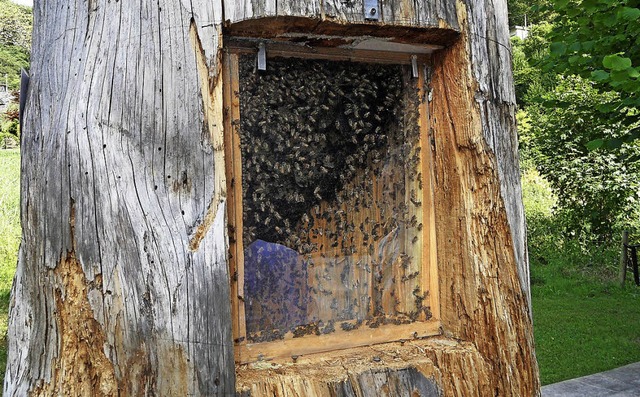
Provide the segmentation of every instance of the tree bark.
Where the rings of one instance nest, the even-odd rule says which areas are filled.
[[[433,80],[433,133],[436,156],[436,213],[439,219],[437,228],[442,320],[445,333],[455,338],[473,342],[487,365],[498,395],[534,395],[539,393],[538,371],[534,353],[533,336],[529,305],[528,263],[515,130],[515,98],[512,82],[505,2],[488,0],[483,2],[471,1],[459,9],[459,20],[464,32],[460,41],[445,50],[436,62]]]
[[[229,304],[229,292],[226,253],[221,92],[218,55],[222,17],[221,2],[197,1],[90,2],[36,1],[32,65],[22,149],[22,211],[23,239],[11,301],[9,335],[9,357],[4,388],[5,396],[46,395],[226,395],[234,393],[234,371]]]
[[[225,20],[232,24],[251,19],[269,17],[303,17],[317,21],[334,21],[338,23],[360,24],[366,22],[362,2],[330,0],[326,1],[310,0],[256,0],[224,1]],[[456,1],[447,0],[417,1],[391,0],[382,2],[380,20],[384,25],[441,28],[445,27],[457,29]]]
[[[11,301],[5,395],[234,395],[322,396],[413,395],[539,395],[539,384],[529,304],[528,264],[515,132],[515,99],[512,81],[505,0],[440,0],[433,2],[385,1],[380,24],[367,23],[350,2],[284,1],[225,2],[196,0],[126,2],[37,0],[34,9],[33,60],[22,141],[22,242]],[[262,18],[272,35],[303,31],[314,34],[393,35],[399,40],[447,46],[435,55],[430,98],[430,150],[434,161],[433,186],[442,337],[385,344],[279,362],[234,366],[227,245],[226,192],[220,59],[223,19],[232,35],[247,32],[245,22]]]

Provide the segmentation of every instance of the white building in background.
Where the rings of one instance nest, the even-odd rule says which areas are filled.
[[[516,26],[510,30],[510,33],[511,37],[516,36],[520,38],[521,40],[525,40],[528,36],[529,32],[529,28],[526,26]]]
[[[10,92],[5,91],[5,86],[0,86],[0,114],[4,112],[12,102],[13,98],[13,97]]]
[[[5,74],[3,81],[0,84],[0,113],[3,113],[11,102],[12,98],[8,88],[8,75]]]

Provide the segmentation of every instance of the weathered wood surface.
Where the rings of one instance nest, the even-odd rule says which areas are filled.
[[[269,0],[238,0],[238,1],[224,1],[225,22],[232,24],[246,20],[267,17],[301,17],[315,19],[316,23],[320,21],[330,21],[345,24],[355,24],[366,23],[362,1],[329,0],[325,1],[311,0],[287,0],[283,1]],[[414,1],[400,0],[380,1],[380,22],[386,25],[425,27],[446,27],[454,29],[458,27],[455,1],[447,0]]]
[[[401,344],[385,344],[320,355],[297,358],[295,363],[291,359],[272,362],[260,362],[242,367],[238,374],[238,392],[240,396],[296,396],[315,397],[326,396],[359,397],[381,396],[390,397],[491,396],[496,392],[496,383],[483,357],[471,343],[439,338],[423,340],[411,340]],[[506,393],[497,395],[518,395]]]
[[[484,137],[488,146],[495,155],[502,198],[509,224],[521,285],[527,296],[530,306],[530,284],[524,211],[520,179],[520,171],[517,150],[518,146],[517,137],[514,126],[515,122],[516,103],[511,64],[510,35],[506,21],[508,16],[505,2],[500,0],[480,2],[468,2],[468,21],[471,49],[469,61],[473,68],[473,75],[478,84],[476,91],[475,100],[480,109],[480,115]]]
[[[218,59],[223,8],[219,1],[106,1],[72,2],[49,0],[34,2],[34,32],[31,80],[22,141],[22,212],[23,238],[12,296],[8,342],[9,357],[4,387],[4,396],[47,395],[230,395],[235,388],[226,256],[224,158],[222,152],[222,114]]]
[[[456,0],[432,0],[426,1],[404,0],[390,0],[378,2],[379,21],[365,20],[364,0],[286,0],[282,1],[270,0],[239,0],[237,1],[224,1],[224,20],[227,33],[232,36],[257,37],[262,38],[316,36],[314,37],[340,36],[352,39],[359,36],[383,37],[398,42],[422,43],[436,45],[448,45],[459,32],[456,10]]]
[[[534,355],[533,336],[528,297],[528,268],[515,130],[515,99],[511,77],[509,41],[505,0],[469,1],[458,9],[459,21],[464,31],[459,42],[443,51],[435,62],[432,83],[433,95],[432,108],[433,148],[435,155],[436,216],[441,300],[441,316],[446,335],[473,342],[489,367],[499,395],[537,395],[539,391],[537,364]]]

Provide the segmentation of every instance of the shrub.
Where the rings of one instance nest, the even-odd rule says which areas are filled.
[[[593,104],[607,103],[615,94],[598,92],[591,83],[576,77],[560,78],[557,88],[543,96],[544,102],[527,107],[531,128],[521,130],[525,144],[526,156],[530,157],[543,177],[547,180],[558,199],[554,210],[558,227],[562,230],[564,238],[581,240],[582,246],[608,244],[620,234],[621,229],[631,229],[637,233],[639,225],[637,204],[640,199],[640,162],[632,160],[640,155],[640,143],[634,142],[616,149],[590,151],[586,146],[588,142],[600,136],[615,138],[626,133],[622,126],[602,120],[592,108]]]

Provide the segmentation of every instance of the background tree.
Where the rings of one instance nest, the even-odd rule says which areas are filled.
[[[20,72],[21,68],[28,69],[30,56],[31,42],[32,18],[31,8],[19,5],[14,3],[9,0],[0,0],[0,84],[4,84],[5,74],[8,78],[9,88],[14,90],[19,88],[20,76]]]
[[[542,62],[548,54],[548,49],[549,45],[548,36],[554,26],[546,21],[535,25],[531,25],[529,29],[529,34],[525,41],[516,36],[511,38],[512,45],[513,63],[514,81],[516,89],[516,96],[521,109],[527,106],[536,100],[542,94],[550,90],[555,86],[557,73],[542,70]]]
[[[509,27],[520,26],[524,26],[526,17],[527,25],[536,24],[547,20],[552,12],[552,10],[548,7],[551,3],[552,0],[508,0],[509,18]]]
[[[593,111],[593,104],[605,105],[619,100],[614,92],[601,93],[594,87],[594,83],[576,76],[558,76],[556,87],[540,96],[543,101],[528,106],[526,112],[530,120],[536,120],[521,132],[521,141],[525,142],[524,151],[532,160],[540,172],[550,183],[558,198],[556,213],[561,231],[568,237],[573,237],[584,243],[601,244],[611,241],[620,229],[633,227],[635,208],[640,199],[640,163],[627,159],[640,155],[640,145],[628,144],[614,150],[602,151],[592,151],[587,148],[587,143],[597,138],[618,139],[625,130],[622,126],[610,120],[600,118],[598,113]],[[548,106],[553,103],[564,103],[562,107]]]
[[[17,96],[17,92],[14,91],[14,102],[12,102],[0,116],[0,148],[4,149],[17,147],[19,144],[20,133],[19,122],[19,110]]]
[[[0,0],[0,85],[7,85],[9,90],[18,90],[20,86],[20,70],[29,68],[31,40],[32,18],[31,8],[18,5],[8,0]],[[15,147],[19,141],[19,129],[17,117],[17,92],[14,92],[15,100],[0,115],[0,147]],[[12,98],[5,96],[4,101]]]
[[[617,93],[617,97],[605,103],[592,105],[598,112],[598,117],[617,125],[626,130],[621,138],[607,139],[603,136],[593,140],[590,148],[597,148],[606,143],[610,147],[618,147],[623,142],[632,140],[640,136],[640,125],[637,118],[640,113],[640,28],[640,0],[554,0],[554,9],[556,16],[554,21],[555,27],[550,34],[551,52],[545,66],[546,70],[552,70],[570,75],[577,75],[594,82],[596,88],[603,92],[610,91]]]
[[[549,183],[558,198],[555,208],[555,231],[563,235],[557,239],[575,239],[587,251],[587,246],[606,244],[623,228],[637,230],[638,218],[635,208],[640,170],[637,165],[638,149],[636,144],[621,145],[637,129],[637,108],[633,103],[638,94],[632,90],[626,90],[634,85],[634,70],[624,59],[625,43],[630,44],[631,38],[625,35],[607,39],[605,33],[593,34],[594,27],[621,20],[619,29],[632,32],[638,27],[629,25],[629,15],[633,14],[630,7],[616,6],[601,15],[588,8],[599,2],[570,3],[558,0],[555,8],[534,6],[530,11],[543,10],[549,15],[556,15],[552,22],[543,22],[530,26],[530,35],[526,40],[512,39],[515,83],[519,106],[520,146],[525,171],[534,166]],[[592,152],[588,149],[600,146],[606,142],[613,150]],[[613,81],[623,75],[626,84],[619,85]],[[559,40],[578,40],[580,43],[568,44]],[[549,229],[532,227],[530,233],[541,230]],[[615,42],[619,45],[609,48],[605,45]]]

